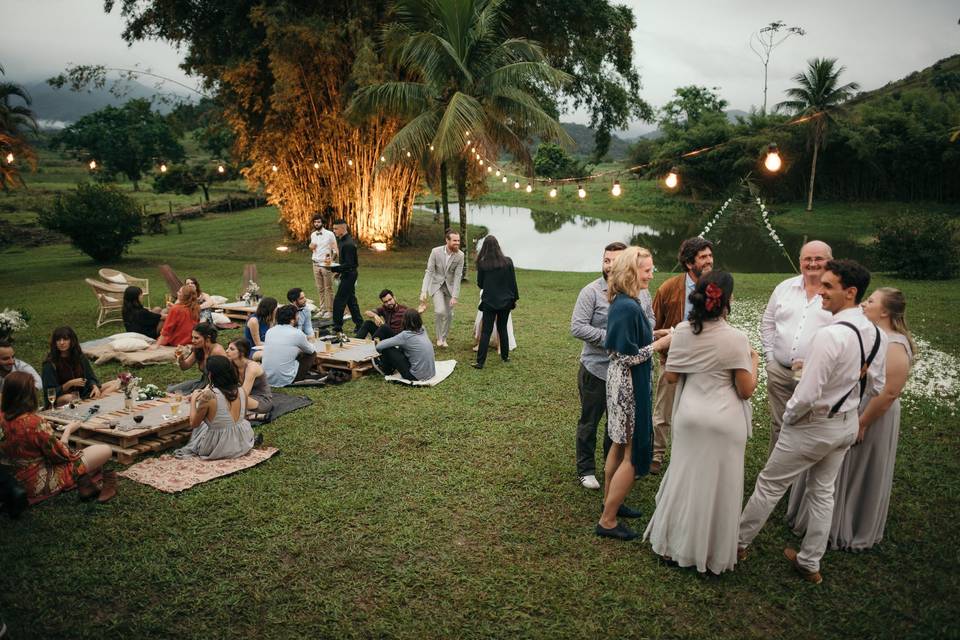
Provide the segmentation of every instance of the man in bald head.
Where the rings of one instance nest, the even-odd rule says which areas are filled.
[[[762,345],[766,363],[768,400],[772,424],[770,443],[771,453],[778,440],[786,404],[792,395],[802,372],[803,362],[810,347],[813,337],[820,328],[833,322],[831,313],[823,309],[818,291],[826,263],[833,258],[831,247],[822,241],[814,240],[802,245],[800,252],[800,266],[801,274],[781,282],[774,290],[762,318],[760,329]]]

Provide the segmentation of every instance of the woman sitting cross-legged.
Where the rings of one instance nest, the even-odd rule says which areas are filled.
[[[272,391],[261,364],[249,359],[250,345],[245,339],[237,339],[230,342],[226,350],[226,356],[233,364],[237,372],[240,385],[247,394],[247,409],[259,417],[268,417],[273,405]]]
[[[405,380],[418,381],[428,380],[436,376],[434,349],[429,337],[423,328],[420,313],[415,309],[407,309],[404,313],[401,333],[388,339],[376,342],[375,348],[380,354],[378,369],[386,376],[398,371]]]
[[[161,311],[148,309],[143,306],[143,292],[140,287],[131,285],[126,288],[123,297],[122,317],[126,331],[138,333],[154,339],[158,338],[166,314],[166,310]]]
[[[251,346],[251,359],[258,361],[262,360],[262,351],[267,331],[276,324],[276,314],[278,307],[278,301],[271,297],[265,297],[259,302],[255,313],[248,317],[244,330],[244,338]]]
[[[235,367],[226,357],[214,355],[207,361],[207,370],[210,380],[210,386],[196,390],[190,396],[190,408],[189,423],[193,431],[187,444],[174,452],[177,458],[199,457],[205,460],[230,459],[243,456],[253,448],[258,440],[246,416],[246,392],[240,387]]]
[[[192,330],[190,347],[178,347],[176,351],[177,363],[181,370],[188,370],[195,364],[199,370],[201,375],[200,379],[168,386],[168,391],[172,393],[189,393],[208,384],[208,378],[206,366],[210,356],[227,356],[222,346],[217,343],[218,332],[214,325],[207,323],[199,323]]]
[[[76,393],[80,399],[97,399],[103,394],[117,390],[120,384],[115,381],[111,381],[102,386],[86,356],[82,352],[77,335],[70,326],[62,326],[55,329],[52,334],[48,354],[43,364],[41,375],[44,390],[56,389],[57,405],[73,400]]]
[[[191,329],[199,321],[199,307],[195,288],[191,285],[184,285],[179,290],[176,303],[169,307],[167,316],[157,341],[150,348],[169,345],[178,346],[190,344],[191,340]]]
[[[49,424],[37,414],[38,404],[33,377],[26,373],[14,372],[5,377],[0,414],[0,462],[11,467],[18,482],[23,486],[30,504],[34,504],[77,486],[79,496],[83,501],[99,496],[99,502],[106,502],[116,494],[116,475],[112,472],[98,473],[112,454],[110,447],[104,444],[92,445],[78,451],[71,449],[68,444],[70,435],[80,426],[80,420],[68,424],[58,439]],[[102,487],[97,484],[102,474]]]

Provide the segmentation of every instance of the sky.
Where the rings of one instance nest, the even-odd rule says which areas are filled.
[[[653,2],[649,0],[611,0],[629,5],[634,11],[637,27],[633,34],[635,64],[640,71],[644,87],[642,95],[652,106],[660,106],[671,98],[674,88],[692,84],[714,87],[730,108],[745,110],[762,102],[763,65],[749,47],[750,34],[776,19],[806,29],[804,37],[793,36],[771,54],[768,105],[781,101],[793,75],[803,70],[808,59],[815,57],[836,57],[847,69],[842,79],[859,82],[863,90],[872,90],[960,51],[960,0],[807,0],[789,3],[772,0],[686,0],[682,2]],[[143,68],[195,87],[197,83],[177,67],[183,55],[169,44],[145,41],[128,47],[120,37],[124,23],[117,10],[105,15],[102,0],[0,0],[0,15],[4,16],[3,34],[0,38],[0,63],[6,68],[6,80],[24,84],[40,81],[64,69],[70,63]],[[627,132],[634,135],[653,129],[651,125],[634,122]],[[565,114],[563,121],[587,122],[585,113]]]

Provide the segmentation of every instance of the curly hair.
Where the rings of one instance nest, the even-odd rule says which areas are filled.
[[[681,243],[678,254],[678,260],[682,269],[687,270],[688,265],[695,262],[696,256],[705,249],[713,249],[712,242],[702,237],[697,236],[685,240]]]
[[[694,290],[689,297],[692,307],[688,319],[692,327],[692,332],[696,335],[702,332],[704,321],[716,319],[725,316],[730,310],[730,303],[734,287],[734,279],[730,273],[722,271],[711,271],[700,278]]]

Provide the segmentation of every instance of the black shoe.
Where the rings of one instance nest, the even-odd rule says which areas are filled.
[[[501,358],[504,363],[508,363],[510,362],[510,358],[508,357],[504,358]]]
[[[483,369],[484,365],[481,363],[474,362],[470,364],[472,365],[471,366],[476,369]]]
[[[254,447],[258,447],[258,446],[262,445],[264,438],[262,433],[255,435],[254,446]]]
[[[597,536],[618,539],[624,541],[628,541],[638,538],[639,534],[623,525],[622,523],[618,523],[614,528],[606,528],[598,524],[596,525],[595,532]]]
[[[616,514],[618,518],[638,518],[642,517],[642,512],[638,510],[629,507],[624,504],[621,504]],[[601,514],[603,511],[605,505],[601,504]]]

